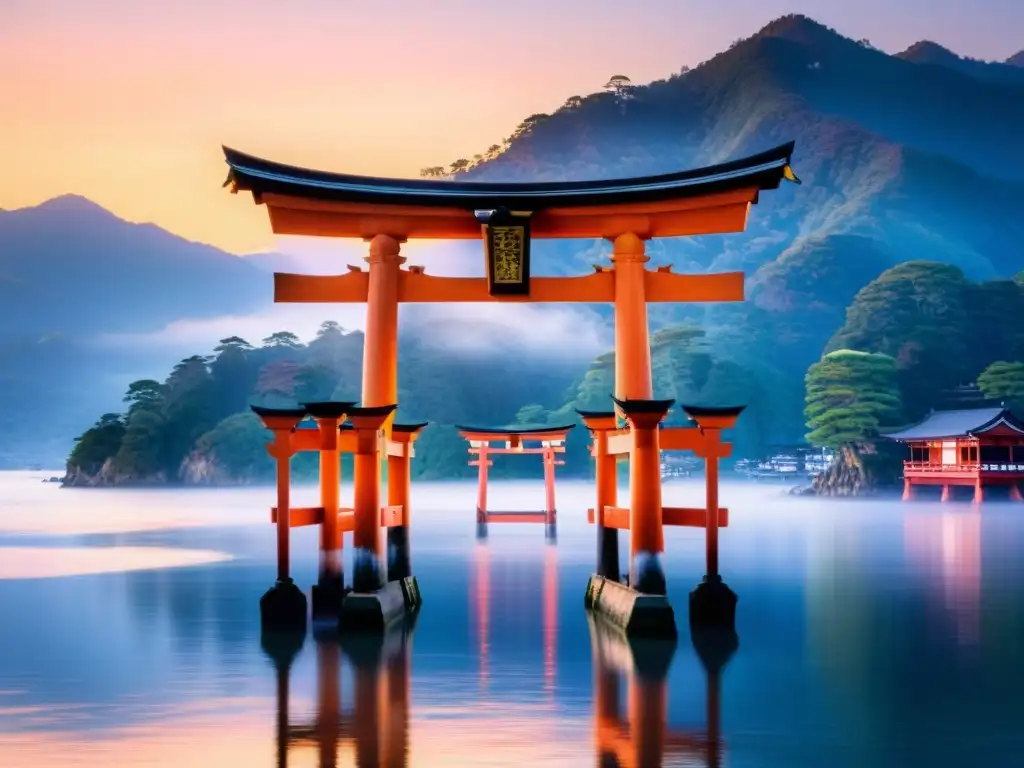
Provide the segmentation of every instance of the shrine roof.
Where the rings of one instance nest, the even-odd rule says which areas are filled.
[[[1024,436],[1024,423],[1015,418],[1009,410],[1001,407],[987,408],[934,411],[918,424],[897,432],[883,433],[885,437],[895,440],[910,441],[975,436],[989,431],[1000,425],[1004,425]]]
[[[230,170],[225,185],[232,184],[233,190],[251,191],[257,198],[264,193],[338,202],[382,205],[458,208],[469,210],[490,210],[501,207],[534,211],[551,208],[651,202],[694,197],[751,188],[762,190],[776,189],[783,179],[797,180],[790,167],[794,141],[760,153],[712,166],[659,175],[603,180],[524,183],[468,182],[426,179],[400,179],[342,174],[288,165],[253,156],[228,147],[222,147]]]
[[[511,435],[521,436],[542,435],[556,433],[567,433],[575,428],[574,423],[569,425],[551,426],[476,426],[456,425],[456,429],[461,433],[469,434]]]

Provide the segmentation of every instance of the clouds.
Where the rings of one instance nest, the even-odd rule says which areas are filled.
[[[532,356],[558,356],[564,359],[588,360],[611,345],[611,331],[593,309],[571,305],[541,305],[519,303],[404,305],[400,313],[400,330],[449,353],[479,355],[496,352]],[[212,350],[220,339],[238,335],[255,345],[275,331],[289,330],[305,341],[312,339],[321,323],[332,319],[348,330],[364,330],[366,308],[361,304],[270,304],[254,313],[226,315],[207,319],[185,318],[171,323],[156,332],[107,334],[97,338],[94,343],[104,348],[138,349],[184,355]],[[259,258],[261,269],[285,269],[323,275],[344,273],[348,264],[361,265],[367,246],[359,241],[284,237],[277,239],[281,257]],[[401,246],[408,264],[423,265],[430,274],[458,276],[483,276],[484,270],[480,241],[442,242],[415,241]]]

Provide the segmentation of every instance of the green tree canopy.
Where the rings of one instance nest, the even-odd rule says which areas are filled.
[[[988,366],[979,376],[977,382],[979,388],[986,397],[1003,401],[1015,414],[1024,416],[1024,362],[1017,362],[997,361]]]
[[[970,286],[959,267],[924,261],[911,261],[887,270],[858,293],[848,310],[845,324],[834,335],[826,347],[826,352],[843,349],[884,354],[895,359],[902,393],[911,416],[919,416],[934,406],[939,392],[972,380],[976,377],[971,349],[975,339],[968,322],[968,293]]]
[[[807,436],[808,441],[817,446],[833,447],[870,440],[878,435],[880,428],[898,425],[902,418],[902,405],[898,388],[896,361],[888,355],[846,350],[838,350],[825,355],[821,361],[811,366],[806,377],[806,396],[805,419],[810,432]]]

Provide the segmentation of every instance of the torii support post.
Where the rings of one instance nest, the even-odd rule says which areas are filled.
[[[293,430],[306,414],[305,409],[271,409],[252,406],[252,410],[261,418],[264,424],[273,433],[273,440],[267,444],[267,451],[276,460],[277,508],[277,580],[273,587],[260,600],[261,622],[264,629],[275,629],[305,632],[307,617],[307,601],[305,595],[294,583],[290,575],[290,461],[295,452],[291,438]]]
[[[366,301],[367,317],[363,356],[362,405],[366,407],[384,407],[397,403],[398,307],[400,269],[405,260],[400,254],[400,245],[404,238],[397,238],[384,234],[379,234],[370,239]],[[392,433],[393,409],[383,423],[389,440]]]
[[[721,440],[721,430],[733,428],[744,407],[710,408],[684,406],[684,411],[695,422],[703,438],[695,448],[696,455],[705,460],[706,474],[706,573],[701,583],[690,593],[689,616],[691,627],[711,628],[730,632],[734,632],[737,595],[722,581],[719,571],[719,460],[730,456],[731,446]]]
[[[387,547],[388,557],[387,576],[390,581],[400,581],[412,576],[410,536],[411,517],[410,512],[411,460],[414,456],[413,444],[426,424],[396,424],[392,425],[392,442],[389,446],[387,461],[388,507],[402,507],[401,523],[387,528]]]
[[[418,608],[420,603],[419,590],[414,577],[409,576],[396,581],[389,581],[380,530],[385,513],[390,517],[398,509],[382,509],[380,488],[382,458],[390,443],[386,437],[385,424],[392,417],[397,405],[390,405],[349,409],[348,418],[355,433],[354,470],[354,502],[353,519],[354,559],[353,588],[344,599],[341,620],[341,629],[367,630],[383,632],[393,623]]]
[[[353,536],[354,556],[353,591],[361,593],[372,593],[382,588],[387,580],[380,535],[381,521],[381,501],[380,496],[383,429],[385,422],[391,417],[397,406],[390,404],[385,406],[354,408],[349,411],[349,420],[356,434],[356,449],[354,455],[354,532]]]
[[[622,400],[615,398],[615,404],[628,420],[632,441],[630,460],[630,585],[637,592],[649,595],[666,595],[666,581],[660,558],[664,548],[659,436],[658,429],[672,404],[673,400]]]
[[[612,412],[599,412],[577,411],[592,436],[592,451],[595,461],[596,502],[595,509],[595,523],[597,531],[597,575],[616,582],[620,580],[620,574],[617,529],[606,525],[605,516],[606,508],[618,506],[617,458],[608,451],[608,435],[617,429],[616,414]]]
[[[320,527],[319,573],[317,582],[312,588],[312,614],[314,618],[325,617],[336,619],[340,614],[345,592],[341,553],[343,544],[343,535],[339,520],[340,510],[340,464],[339,427],[347,412],[355,405],[351,402],[316,402],[303,404],[306,411],[316,421],[320,440],[319,465],[320,505],[322,509],[322,519]]]

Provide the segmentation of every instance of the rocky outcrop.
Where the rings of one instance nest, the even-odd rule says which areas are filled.
[[[130,486],[158,486],[167,484],[165,473],[158,473],[150,476],[142,477],[127,474],[119,471],[112,457],[105,460],[99,469],[91,472],[87,469],[71,464],[67,464],[65,477],[61,480],[62,487],[107,487]]]
[[[801,495],[809,495],[835,497],[856,497],[873,496],[890,491],[895,485],[901,464],[899,457],[888,443],[880,446],[872,443],[845,444],[839,448],[832,463],[826,471],[814,477],[810,488],[801,489]]]
[[[178,479],[183,485],[194,486],[221,486],[244,485],[251,483],[251,478],[232,476],[220,463],[214,453],[193,450],[183,459],[178,472]]]
[[[63,487],[142,487],[163,486],[171,484],[189,486],[228,486],[247,485],[252,482],[252,478],[231,476],[218,461],[215,454],[194,450],[184,458],[179,467],[177,477],[169,479],[163,472],[143,477],[125,473],[118,470],[113,459],[109,457],[99,469],[91,472],[75,465],[68,464],[65,476],[60,481]]]

